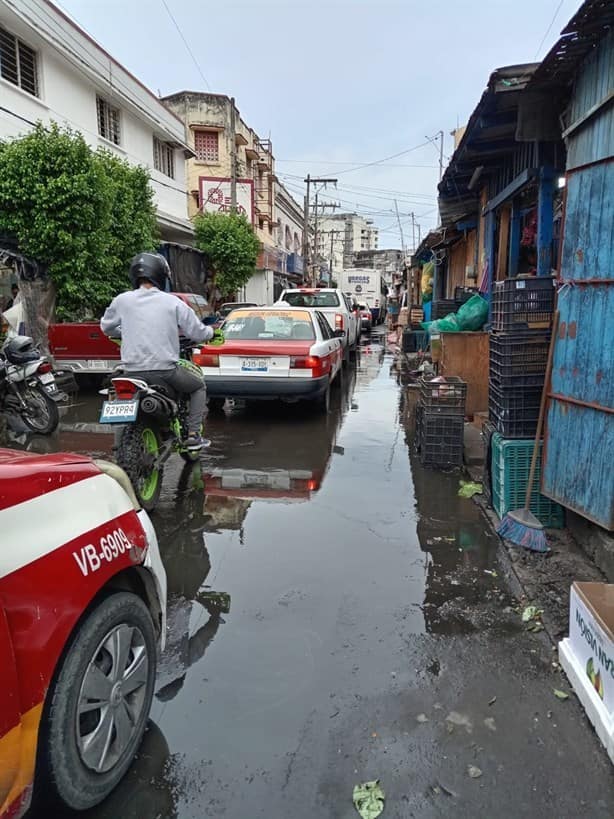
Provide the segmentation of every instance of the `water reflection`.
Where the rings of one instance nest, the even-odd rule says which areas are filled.
[[[168,581],[167,644],[159,665],[156,694],[158,701],[165,702],[172,700],[182,688],[187,672],[192,665],[202,659],[224,621],[223,615],[230,611],[230,594],[212,589],[206,582],[211,572],[211,561],[205,538],[206,521],[205,486],[201,463],[183,465],[173,503],[164,504],[156,515],[155,522]]]

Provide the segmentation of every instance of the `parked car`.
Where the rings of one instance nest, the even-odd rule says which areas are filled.
[[[299,288],[301,289],[284,290],[281,295],[279,301],[293,306],[319,310],[326,318],[333,331],[343,331],[342,342],[344,364],[349,363],[350,355],[355,353],[360,343],[361,328],[358,313],[352,300],[339,289],[327,288]]]
[[[321,311],[277,305],[272,307],[236,309],[222,327],[225,340],[222,346],[206,345],[193,354],[192,361],[202,367],[211,405],[222,403],[228,397],[259,400],[266,399],[280,399],[288,402],[303,399],[312,401],[324,411],[328,411],[331,385],[337,377],[341,368],[343,352],[341,342],[342,330],[333,331]]]
[[[64,369],[72,371],[76,375],[108,375],[120,362],[120,346],[111,340],[101,331],[99,321],[51,324],[48,331],[50,350],[58,365]],[[173,293],[195,311],[200,320],[212,312],[208,303],[202,295],[190,293]]]
[[[370,308],[365,304],[359,304],[357,305],[361,323],[361,332],[369,332],[372,330],[373,322],[372,314]]]
[[[51,804],[57,801],[80,811],[101,802],[121,780],[131,763],[145,730],[154,688],[157,646],[164,643],[166,608],[166,577],[152,524],[144,511],[140,510],[127,476],[116,465],[73,454],[36,455],[0,448],[0,528],[4,544],[0,556],[0,817],[19,817],[28,809],[34,788],[45,802],[45,815],[57,815]]]

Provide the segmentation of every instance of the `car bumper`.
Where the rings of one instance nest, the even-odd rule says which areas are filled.
[[[211,376],[205,375],[205,379],[207,392],[209,397],[231,397],[268,400],[273,399],[315,399],[325,392],[329,384],[329,375],[318,378],[262,378],[251,376],[242,378],[222,376]]]
[[[147,586],[150,608],[154,610],[159,607],[160,641],[160,650],[164,649],[166,638],[167,592],[167,578],[160,552],[155,530],[147,512],[141,510],[137,514],[147,538],[148,548],[143,567],[147,571],[151,582]]]
[[[114,369],[120,365],[120,358],[114,359],[81,359],[75,360],[61,359],[56,357],[55,361],[58,368],[71,371],[75,375],[105,375],[111,373]]]

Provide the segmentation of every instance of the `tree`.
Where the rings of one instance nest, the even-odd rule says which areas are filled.
[[[201,213],[194,218],[195,246],[204,252],[212,273],[212,292],[217,288],[225,295],[234,294],[245,285],[255,270],[260,243],[246,217],[235,213]]]
[[[46,266],[57,290],[57,317],[76,320],[98,316],[115,295],[128,286],[128,265],[131,257],[140,251],[155,248],[157,238],[156,215],[147,170],[135,167],[107,152],[93,152],[81,134],[54,124],[47,127],[39,123],[25,137],[0,143],[0,230],[14,236],[22,253]]]

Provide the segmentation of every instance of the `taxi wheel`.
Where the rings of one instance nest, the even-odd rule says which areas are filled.
[[[317,411],[323,414],[328,414],[330,410],[331,396],[331,387],[330,382],[325,391],[313,402]]]
[[[75,810],[84,810],[101,802],[117,785],[131,764],[145,731],[153,694],[156,668],[156,639],[151,615],[142,600],[134,594],[121,592],[106,597],[79,625],[62,663],[49,696],[42,722],[41,772],[44,782],[64,804]]]

